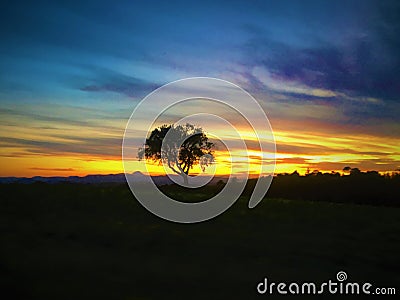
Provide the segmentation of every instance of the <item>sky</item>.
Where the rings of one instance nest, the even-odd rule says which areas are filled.
[[[223,79],[239,85],[255,97],[268,115],[277,143],[276,172],[303,172],[307,170],[340,171],[346,166],[357,167],[362,170],[393,171],[400,167],[400,4],[396,1],[128,1],[108,2],[101,1],[8,1],[1,8],[0,81],[0,176],[60,176],[117,173],[123,172],[121,157],[122,138],[129,117],[140,100],[155,89],[169,82],[187,77],[206,76]]]

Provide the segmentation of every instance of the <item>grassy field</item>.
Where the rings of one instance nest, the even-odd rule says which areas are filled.
[[[296,282],[309,281],[320,282],[335,278],[338,271],[346,271],[350,280],[356,282],[368,281],[377,286],[395,286],[399,293],[400,273],[400,208],[347,204],[293,200],[266,199],[254,209],[247,209],[247,200],[242,198],[229,210],[215,219],[203,223],[187,225],[171,223],[155,217],[138,203],[125,185],[56,185],[34,184],[30,185],[5,185],[0,187],[0,219],[1,245],[0,268],[2,293],[9,292],[14,295],[13,299],[233,299],[272,298],[266,295],[256,295],[256,285],[265,277],[272,281]]]

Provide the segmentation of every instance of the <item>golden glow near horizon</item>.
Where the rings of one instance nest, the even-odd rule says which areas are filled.
[[[347,165],[364,169],[374,169],[380,171],[392,171],[399,167],[397,163],[400,159],[399,150],[400,141],[394,138],[392,139],[367,136],[362,135],[333,137],[306,133],[296,132],[274,131],[277,147],[275,173],[292,172],[296,170],[302,174],[308,169],[312,170],[317,169],[321,171],[341,171]],[[120,154],[120,144],[106,146],[113,150],[114,155],[72,153],[57,151],[46,154],[32,152],[32,150],[18,145],[11,145],[0,149],[0,159],[2,167],[0,172],[0,176],[66,176],[77,175],[122,173],[123,169]],[[250,159],[250,174],[258,174],[260,160],[271,158],[268,153],[262,154],[259,150],[249,148],[247,154],[233,149],[231,155],[236,163]],[[224,150],[216,150],[215,154],[217,166],[217,175],[229,174],[229,153]],[[44,142],[71,143],[64,138],[45,139],[34,135],[30,136],[28,132],[21,132],[17,139],[37,138],[37,143]],[[147,162],[147,168],[151,174],[164,174],[164,168],[156,163]],[[93,130],[75,132],[75,138],[94,134]],[[251,143],[251,135],[244,131],[242,136]],[[196,174],[202,171],[196,165],[190,173]],[[73,139],[72,143],[77,143],[79,148],[79,142]],[[146,174],[145,169],[137,169]]]
[[[60,106],[45,105],[16,107],[7,112],[0,112],[0,135],[1,139],[0,156],[0,176],[66,176],[77,175],[122,173],[121,147],[124,130],[132,105],[116,112],[107,107],[102,110],[74,107],[60,108]],[[275,173],[292,172],[296,170],[303,175],[307,169],[325,171],[340,171],[346,166],[357,167],[362,170],[393,171],[400,168],[400,138],[393,135],[383,135],[379,131],[368,128],[361,130],[357,127],[335,125],[303,118],[296,103],[293,115],[283,115],[281,106],[274,102],[270,106],[275,109],[270,117],[277,146]],[[272,156],[268,153],[261,153],[257,146],[255,134],[245,126],[237,128],[248,147],[247,154],[234,149],[231,153],[234,161],[250,160],[250,174],[258,174],[260,159],[268,160]],[[225,149],[216,149],[215,154],[217,165],[217,174],[229,174],[229,156]],[[156,164],[146,163],[151,174],[164,174],[164,168]],[[388,124],[384,126],[392,131],[396,129],[396,124]],[[193,167],[192,174],[201,173],[200,167]],[[143,168],[137,171],[146,172]],[[222,130],[219,135],[225,135]],[[263,138],[262,133],[259,138]]]

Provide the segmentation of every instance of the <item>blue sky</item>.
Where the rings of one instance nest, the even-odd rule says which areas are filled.
[[[240,66],[248,74],[254,65],[264,66],[283,78],[297,78],[309,85],[338,90],[348,90],[357,95],[380,96],[395,101],[400,91],[395,73],[399,69],[398,53],[399,7],[394,2],[342,1],[321,2],[317,1],[260,1],[198,2],[128,1],[115,4],[100,1],[76,2],[64,1],[34,2],[28,3],[13,3],[6,6],[2,13],[1,90],[9,95],[22,91],[38,92],[38,97],[46,96],[50,97],[67,95],[85,97],[85,91],[111,91],[139,97],[156,86],[186,76],[219,76],[229,71],[237,73]]]
[[[400,71],[400,7],[397,1],[126,1],[111,2],[101,1],[28,1],[4,3],[1,13],[0,78],[0,98],[3,138],[11,138],[5,132],[11,128],[25,127],[29,124],[37,129],[44,126],[62,128],[72,122],[82,122],[101,131],[102,122],[115,130],[112,143],[121,130],[135,103],[155,88],[171,81],[186,77],[199,76],[217,77],[239,84],[258,98],[269,111],[272,125],[282,130],[294,127],[305,120],[314,119],[325,135],[334,134],[367,135],[390,139],[390,143],[400,138],[399,119]],[[16,153],[15,147],[29,147],[27,137],[4,145],[11,156]],[[392,152],[390,169],[396,166],[396,148]],[[55,132],[42,131],[51,141]],[[86,152],[75,146],[73,153]],[[46,148],[41,148],[42,154],[46,154]]]

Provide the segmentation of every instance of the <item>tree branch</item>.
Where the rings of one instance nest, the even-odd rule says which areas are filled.
[[[175,159],[175,163],[180,171],[181,171],[180,175],[185,174],[178,161],[177,160],[176,156]]]
[[[172,166],[170,161],[168,159],[168,165],[170,169],[174,172],[179,175],[181,175],[181,172],[178,171]]]

